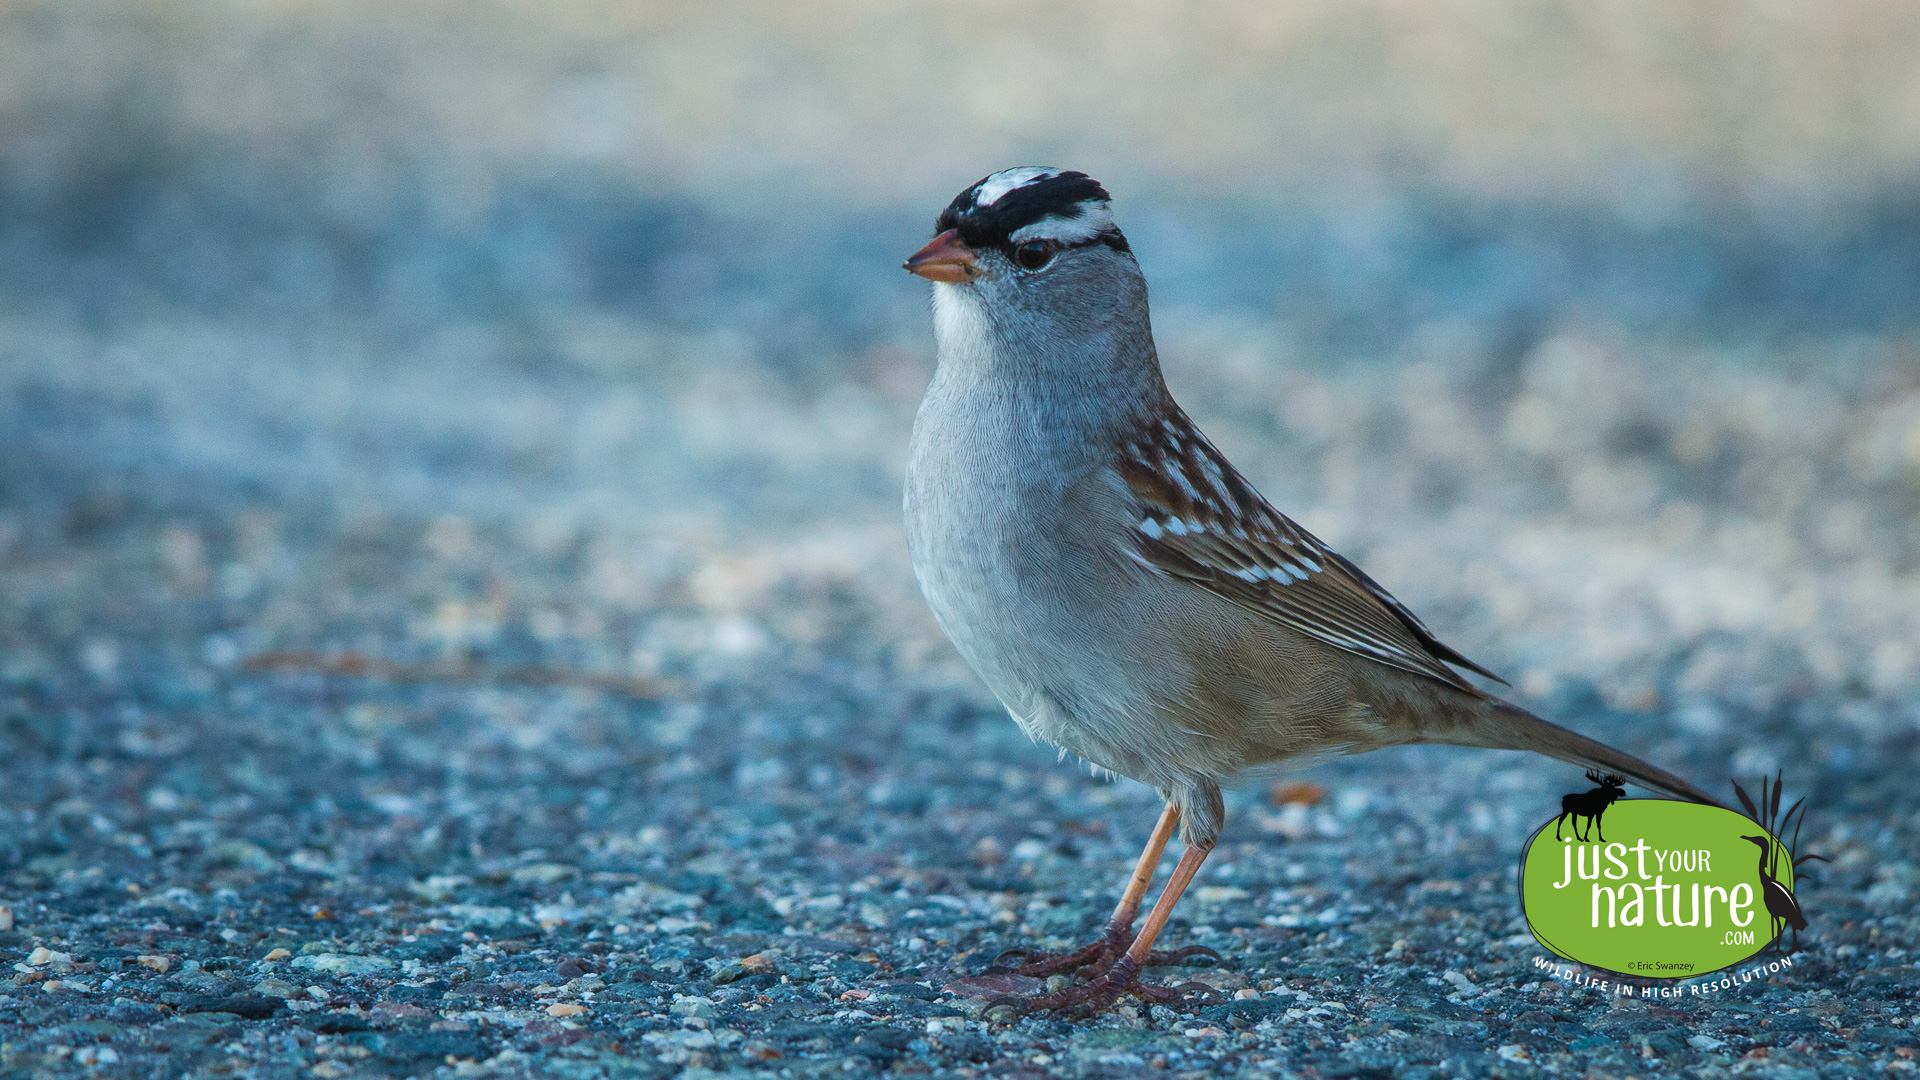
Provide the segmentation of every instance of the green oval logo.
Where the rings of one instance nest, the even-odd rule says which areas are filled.
[[[1541,827],[1528,842],[1521,871],[1521,906],[1536,940],[1559,957],[1628,976],[1678,979],[1707,974],[1746,960],[1774,942],[1786,926],[1806,925],[1793,898],[1793,856],[1779,840],[1749,818],[1723,808],[1669,800],[1641,799],[1606,804],[1598,818],[1582,819],[1574,809]]]

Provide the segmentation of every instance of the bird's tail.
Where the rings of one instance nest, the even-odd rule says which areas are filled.
[[[1714,806],[1725,805],[1680,777],[1607,745],[1547,721],[1505,701],[1488,698],[1470,722],[1447,732],[1436,741],[1486,748],[1529,750],[1566,762],[1614,773],[1686,800]]]

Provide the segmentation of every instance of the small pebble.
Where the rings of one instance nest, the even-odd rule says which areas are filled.
[[[307,970],[331,974],[361,976],[380,974],[394,967],[394,962],[383,957],[332,953],[319,953],[295,958],[291,966],[297,970]]]
[[[1323,800],[1327,793],[1326,787],[1320,784],[1298,780],[1276,782],[1270,786],[1267,794],[1268,802],[1275,806],[1290,804],[1316,805]]]
[[[669,1007],[669,1013],[674,1016],[685,1018],[700,1018],[711,1019],[717,1015],[715,1003],[704,995],[678,996]]]

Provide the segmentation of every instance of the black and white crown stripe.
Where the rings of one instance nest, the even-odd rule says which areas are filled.
[[[984,178],[970,188],[976,209],[989,207],[1015,189],[1059,177],[1063,174],[1063,170],[1045,167],[1024,166],[1006,169]]]
[[[951,202],[936,222],[936,231],[957,230],[963,242],[976,249],[993,248],[1007,250],[1035,240],[1046,240],[1067,247],[1100,242],[1123,252],[1129,248],[1114,221],[1110,196],[1100,184],[1082,172],[1025,166],[997,172],[971,185]]]
[[[1159,421],[1122,448],[1118,468],[1140,507],[1132,554],[1147,566],[1192,581],[1328,645],[1471,692],[1471,686],[1448,665],[1457,665],[1499,681],[1496,676],[1437,640],[1419,619],[1358,568],[1269,505],[1170,401]]]

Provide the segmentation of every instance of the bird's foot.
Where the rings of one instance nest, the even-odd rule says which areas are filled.
[[[1018,975],[1041,978],[1064,973],[1076,975],[1084,969],[1093,969],[1087,972],[1090,977],[1104,973],[1126,950],[1130,942],[1130,927],[1110,923],[1102,937],[1073,952],[1055,953],[1019,948],[1007,950],[994,959],[994,969]],[[1009,961],[1025,961],[1018,966],[1008,967]]]
[[[994,968],[1014,974],[1040,978],[1068,972],[1078,978],[1094,979],[1104,974],[1126,953],[1131,941],[1131,927],[1110,923],[1101,939],[1070,953],[1050,953],[1025,949],[1009,949],[995,958]],[[1191,946],[1180,949],[1152,951],[1147,957],[1147,966],[1177,966],[1199,956],[1219,964],[1224,959],[1214,950],[1205,946]],[[1025,960],[1021,966],[1010,968],[1003,967],[1010,960]]]
[[[1131,995],[1153,1004],[1174,1008],[1194,1008],[1209,1002],[1217,993],[1210,987],[1195,982],[1172,988],[1139,981],[1140,968],[1132,958],[1123,954],[1111,963],[1105,972],[1090,981],[1049,994],[1001,997],[988,1003],[989,1010],[998,1006],[1008,1006],[1019,1016],[1042,1012],[1056,1012],[1070,1018],[1081,1019],[1093,1016],[1111,1007],[1124,995]]]

